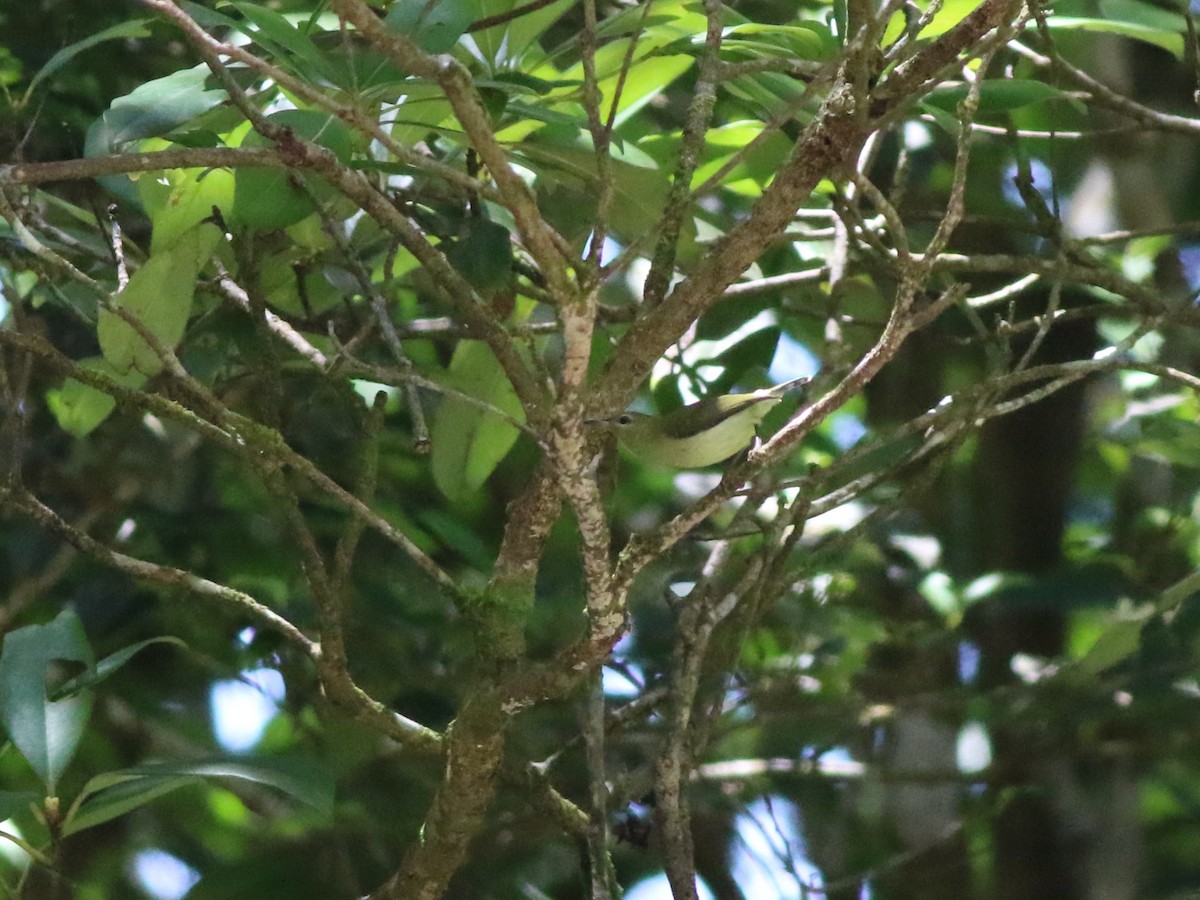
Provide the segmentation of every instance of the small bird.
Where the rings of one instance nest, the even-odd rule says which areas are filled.
[[[728,459],[750,444],[756,436],[756,428],[769,411],[790,391],[803,388],[811,379],[802,377],[768,388],[741,394],[729,394],[706,398],[659,417],[633,412],[625,412],[601,423],[613,426],[621,442],[636,456],[645,462],[682,469],[702,468]]]

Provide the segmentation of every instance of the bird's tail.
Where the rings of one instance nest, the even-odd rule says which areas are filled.
[[[799,391],[805,389],[812,379],[812,376],[805,376],[787,381],[777,385],[770,389],[772,393],[782,397],[787,393]]]

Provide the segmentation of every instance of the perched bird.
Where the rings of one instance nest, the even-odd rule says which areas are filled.
[[[769,388],[741,394],[729,394],[706,398],[673,411],[661,417],[632,412],[625,412],[601,423],[614,427],[621,442],[636,456],[645,462],[682,469],[702,468],[728,459],[750,444],[756,436],[756,428],[769,411],[789,392],[801,389],[811,380],[804,376]]]

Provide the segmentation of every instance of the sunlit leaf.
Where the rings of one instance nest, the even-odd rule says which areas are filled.
[[[806,23],[799,25],[780,25],[765,23],[747,22],[725,28],[723,46],[727,43],[732,47],[754,48],[758,51],[754,55],[771,56],[784,54],[798,59],[820,59],[832,48],[828,40],[818,30],[815,23]],[[753,35],[758,39],[746,39]]]
[[[124,290],[114,296],[114,302],[139,321],[166,348],[174,348],[182,338],[191,311],[197,275],[222,235],[215,225],[207,223],[195,227],[181,237],[168,249],[150,257],[142,267],[132,275]],[[164,364],[153,348],[133,327],[114,312],[102,309],[97,330],[103,356],[118,372],[125,373],[132,369],[148,376],[158,372]]]
[[[481,487],[516,442],[519,430],[503,418],[480,406],[448,395],[442,401],[435,416],[431,432],[433,473],[439,489],[448,497],[457,499]],[[525,418],[515,391],[497,360],[487,345],[479,341],[462,341],[456,349],[446,377],[449,385],[520,421]]]
[[[47,403],[60,427],[77,438],[85,437],[109,417],[116,406],[116,400],[112,395],[73,378],[67,378],[61,387],[47,391]],[[146,376],[136,370],[125,373],[118,372],[101,356],[78,361],[80,368],[97,372],[125,387],[134,388],[145,384]]]
[[[979,6],[977,0],[946,0],[930,21],[919,33],[918,37],[927,41],[948,32]],[[907,25],[906,15],[914,17],[914,22],[917,17],[911,9],[904,13],[897,13],[893,15],[881,39],[881,44],[885,46],[894,43],[905,32]],[[913,4],[917,13],[924,12],[929,6],[928,0],[919,0]]]
[[[1096,675],[1128,658],[1136,652],[1140,645],[1143,628],[1154,612],[1153,606],[1148,604],[1141,609],[1119,613],[1096,638],[1090,647],[1077,664],[1077,669],[1085,674]]]
[[[202,222],[212,218],[214,207],[224,211],[232,208],[234,193],[234,174],[227,169],[176,169],[157,173],[146,173],[137,179],[138,192],[153,226],[151,245],[151,254],[167,249],[187,231]]]

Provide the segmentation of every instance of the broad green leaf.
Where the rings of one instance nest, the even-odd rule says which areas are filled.
[[[1134,654],[1140,646],[1142,629],[1154,613],[1154,607],[1148,604],[1138,610],[1121,610],[1116,616],[1098,636],[1077,664],[1077,670],[1089,675],[1097,675]]]
[[[445,396],[437,410],[431,431],[433,475],[439,488],[450,499],[459,499],[480,488],[516,442],[519,432],[512,424],[484,408],[452,396]],[[481,341],[461,341],[455,350],[447,375],[447,384],[523,422],[523,411],[514,389],[490,349]]]
[[[255,28],[242,31],[272,50],[277,60],[293,70],[311,77],[318,75],[329,78],[331,73],[325,57],[308,35],[298,29],[282,15],[266,6],[243,2],[232,4]]]
[[[170,775],[152,776],[148,775],[115,783],[110,786],[91,795],[88,800],[71,811],[63,828],[63,835],[70,835],[121,816],[181,787],[202,782],[202,777],[195,775]],[[98,779],[94,779],[88,784],[89,788]]]
[[[411,38],[420,48],[428,53],[444,53],[455,45],[474,19],[476,4],[465,0],[402,0],[393,4],[384,20],[388,27]]]
[[[107,111],[89,128],[85,143],[85,155],[90,157],[119,152],[131,141],[162,135],[224,102],[228,98],[224,91],[205,88],[211,74],[205,65],[183,70],[142,85],[126,96],[114,100]]]
[[[743,102],[749,114],[754,118],[767,119],[781,115],[793,115],[800,121],[805,121],[802,103],[806,93],[804,84],[789,76],[772,72],[764,72],[740,76],[730,80],[723,85],[729,94]]]
[[[116,400],[109,394],[73,378],[67,378],[61,387],[47,391],[47,403],[59,426],[77,438],[85,437],[103,422],[115,408]],[[102,374],[125,387],[136,388],[145,383],[146,376],[135,370],[123,374],[116,371],[103,357],[92,357],[79,362],[80,368]]]
[[[938,37],[956,26],[979,5],[978,0],[946,0],[930,22],[920,31],[919,38],[927,40]],[[881,45],[886,46],[892,44],[905,32],[907,21],[904,14],[896,13],[889,22],[881,39]],[[915,7],[922,12],[929,6],[928,0],[916,0]]]
[[[507,143],[520,141],[534,134],[545,124],[561,126],[565,129],[582,131],[587,128],[586,119],[580,111],[568,108],[552,108],[542,105],[537,105],[513,100],[508,105],[508,110],[514,116],[521,117],[496,133],[498,138]]]
[[[456,554],[470,565],[475,567],[480,571],[487,571],[492,567],[494,560],[494,551],[463,519],[457,511],[444,504],[440,506],[428,506],[422,513],[419,520],[422,527],[437,538],[442,547],[453,547]]]
[[[38,793],[30,791],[0,791],[0,823],[29,810],[31,804],[36,804],[43,798]]]
[[[491,87],[498,88],[512,94],[518,94],[543,96],[558,88],[577,85],[570,85],[559,79],[552,81],[519,71],[497,73],[493,79],[478,79],[475,83],[480,87]]]
[[[1062,92],[1057,88],[1044,82],[1024,79],[997,79],[984,81],[980,86],[979,109],[983,112],[997,112],[1011,110],[1041,102],[1063,98]],[[961,101],[967,96],[970,88],[966,85],[955,85],[935,88],[921,102],[946,111],[954,112]]]
[[[655,2],[648,13],[643,6],[631,6],[620,12],[604,18],[598,25],[596,35],[604,40],[664,27],[676,29],[678,37],[688,38],[693,35],[703,33],[705,29],[703,16],[694,6],[690,11],[686,2]]]
[[[1175,465],[1193,469],[1200,467],[1200,425],[1196,421],[1171,415],[1146,416],[1140,420],[1140,433],[1136,446],[1139,454],[1158,457]]]
[[[177,4],[187,12],[190,17],[207,30],[219,31],[225,29],[241,32],[241,23],[234,18],[226,15],[193,0],[176,0]]]
[[[1157,46],[1171,53],[1178,59],[1182,59],[1184,52],[1184,40],[1180,30],[1183,28],[1182,20],[1173,28],[1151,26],[1137,20],[1132,21],[1113,18],[1098,18],[1067,16],[1049,16],[1046,21],[1048,26],[1053,30],[1114,34]]]
[[[464,238],[455,241],[445,249],[446,258],[472,285],[489,294],[513,282],[513,251],[511,238],[508,230],[500,224],[485,220],[470,222],[468,232]]]
[[[597,71],[612,73],[600,80],[598,87],[602,97],[600,106],[602,119],[608,119],[618,86],[620,90],[614,122],[618,128],[634,114],[652,100],[693,65],[695,59],[690,55],[677,55],[661,56],[645,53],[632,65],[623,81],[620,76],[620,67],[623,62],[627,41],[604,46],[596,55]],[[568,79],[584,77],[581,65],[563,74]]]
[[[724,28],[724,38],[732,45],[752,45],[762,48],[766,57],[784,53],[799,59],[820,59],[833,49],[816,28],[816,23],[797,25],[782,25],[748,22]],[[745,35],[753,35],[765,40],[745,41]],[[705,37],[702,33],[693,40],[703,46]]]
[[[229,218],[231,223],[264,230],[280,229],[296,223],[314,212],[313,203],[305,193],[292,185],[288,171],[260,168],[244,168],[236,173],[233,205]],[[321,111],[296,109],[278,112],[268,117],[273,124],[289,128],[297,137],[324,147],[334,152],[341,161],[348,161],[353,151],[355,138],[346,125],[334,116]],[[243,147],[270,147],[274,142],[256,133],[250,133],[243,142]],[[312,176],[311,183],[315,194],[323,199],[334,194],[332,186]]]
[[[167,636],[162,636],[138,642],[115,652],[104,658],[86,672],[64,683],[50,699],[56,700],[78,693],[84,689],[88,689],[105,680],[121,668],[139,652],[149,646],[161,644],[170,644],[186,649],[188,644],[178,638]]]
[[[386,54],[360,41],[347,41],[344,35],[337,33],[323,33],[314,36],[312,40],[325,57],[325,69],[331,82],[344,90],[362,96],[391,100],[419,82],[396,67]]]
[[[641,236],[658,220],[670,188],[669,179],[648,154],[627,143],[624,152],[615,154],[609,169],[614,198],[610,208],[611,224],[615,232],[628,241]],[[541,139],[550,135],[545,129],[532,140],[520,142],[516,147],[517,155],[528,160],[529,168],[538,173],[539,190],[553,191],[568,188],[568,209],[580,213],[584,222],[589,221],[587,210],[597,196],[595,154],[586,138],[559,142]]]
[[[310,80],[319,75],[346,90],[361,92],[398,85],[406,76],[395,68],[385,54],[361,41],[350,39],[338,30],[335,19],[305,35],[285,18],[285,25],[296,33],[289,36],[275,27],[279,24],[259,15],[262,6],[246,3],[239,6],[247,17],[240,20],[185,0],[177,0],[194,19],[211,32],[228,30],[246,35],[277,56],[278,62]],[[246,28],[248,22],[255,28]]]
[[[643,8],[627,10],[637,14],[628,20],[635,30],[635,37],[618,39],[602,45],[595,55],[595,68],[602,97],[601,117],[608,117],[617,87],[621,87],[616,124],[621,125],[690,67],[694,59],[692,52],[677,54],[671,47],[689,47],[695,35],[703,35],[708,24],[696,5],[685,0],[667,0],[653,4],[653,24],[643,21]],[[560,79],[582,83],[584,75],[582,62],[578,62],[561,72],[551,65],[532,70],[530,74],[550,80]],[[573,103],[577,101],[576,90],[570,89],[555,94]],[[624,21],[623,12],[609,21]],[[633,62],[625,73],[627,60],[631,57]],[[630,41],[637,42],[630,56]],[[731,13],[740,22],[745,20]]]
[[[0,47],[0,86],[7,87],[12,87],[22,80],[25,66],[8,47]]]
[[[1099,10],[1104,19],[1127,22],[1158,31],[1180,33],[1186,30],[1186,24],[1181,3],[1173,10],[1141,0],[1099,0]]]
[[[935,612],[952,625],[957,625],[961,618],[963,605],[959,593],[953,580],[947,573],[941,571],[929,572],[918,586],[918,590]]]
[[[577,0],[557,0],[545,6],[523,14],[507,22],[470,34],[484,57],[498,67],[519,61],[528,48],[531,54],[539,52],[536,40],[565,12],[576,4]],[[516,7],[526,5],[523,0],[479,0],[476,9],[475,21],[510,11]]]
[[[923,113],[944,132],[952,136],[957,136],[961,130],[961,124],[954,113],[933,105],[922,106]]]
[[[91,668],[94,657],[81,623],[73,611],[65,610],[48,624],[28,626],[9,632],[0,651],[0,718],[10,739],[45,785],[48,795],[55,796],[59,778],[73,755],[84,730],[92,705],[90,692],[52,702],[46,681],[57,661],[75,662]]]
[[[259,288],[268,303],[279,310],[298,317],[306,317],[326,312],[342,301],[343,296],[325,276],[326,264],[301,245],[292,245],[263,259],[259,272]]]
[[[392,135],[401,144],[411,146],[425,139],[429,133],[452,116],[452,110],[448,101],[441,95],[427,97],[415,96],[406,96],[396,108],[393,118]]]
[[[191,311],[196,279],[201,268],[221,238],[221,231],[212,223],[204,223],[184,234],[166,251],[153,255],[130,279],[125,289],[113,298],[122,308],[135,317],[167,348],[174,348],[182,338]],[[161,370],[162,362],[149,344],[123,319],[109,310],[102,310],[98,321],[98,336],[105,359],[119,372],[124,373],[134,369],[149,377]]]
[[[151,35],[145,19],[137,19],[119,23],[97,32],[56,52],[31,79],[27,92],[32,93],[40,83],[62,67],[79,53],[103,42],[118,39],[143,38]]]
[[[169,792],[202,779],[233,778],[270,786],[314,808],[325,817],[332,812],[335,783],[328,768],[312,760],[286,757],[260,757],[259,758],[215,759],[151,764],[103,774],[90,779],[82,791],[64,829],[64,834],[71,834],[110,820]]]
[[[744,150],[764,129],[759,121],[745,120],[729,123],[709,130],[705,139],[704,155],[693,176],[692,187],[698,188],[736,156],[737,160],[723,176],[721,184],[742,194],[758,196],[778,172],[792,150],[791,142],[781,133],[773,132],[748,151]],[[643,139],[636,145],[655,159],[662,168],[669,170],[678,152],[680,137],[678,133],[666,135],[654,135]]]
[[[145,173],[137,179],[137,189],[145,210],[152,222],[151,255],[167,249],[191,228],[212,217],[214,207],[228,211],[233,205],[235,179],[232,172],[225,169],[176,169],[153,173]]]

